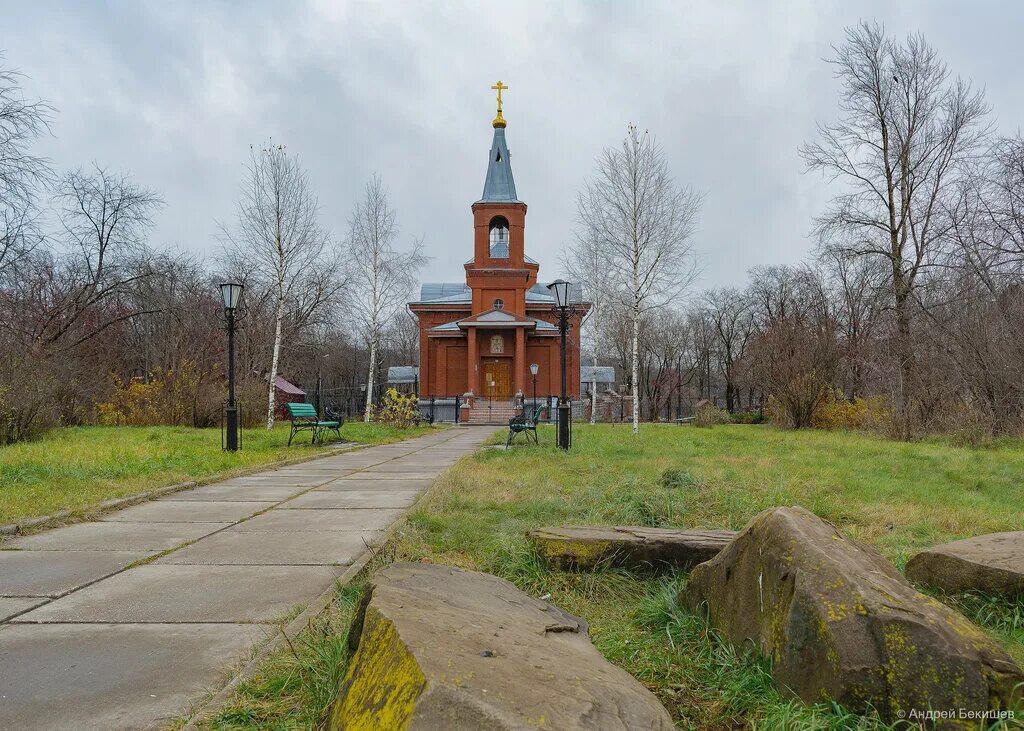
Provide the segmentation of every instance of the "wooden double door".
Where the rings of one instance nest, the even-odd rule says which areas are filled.
[[[483,396],[494,399],[506,399],[512,397],[511,358],[488,358],[483,361],[482,368],[483,373],[482,386]]]

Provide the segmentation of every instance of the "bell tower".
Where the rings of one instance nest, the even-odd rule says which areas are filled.
[[[465,282],[423,283],[419,300],[408,304],[420,323],[419,395],[445,398],[459,410],[459,421],[484,424],[497,417],[503,422],[514,414],[513,400],[519,395],[545,398],[558,391],[561,338],[551,293],[537,282],[540,265],[525,254],[525,222],[527,205],[519,199],[513,175],[502,107],[502,92],[509,88],[500,81],[491,88],[497,92],[497,113],[492,122],[493,132],[482,195],[471,207],[473,219],[473,257],[464,264]],[[567,341],[568,393],[579,395],[579,324],[584,309],[578,306]]]
[[[467,282],[473,293],[473,314],[492,309],[498,301],[504,310],[525,315],[525,292],[536,282],[538,266],[525,256],[525,219],[528,205],[518,199],[511,164],[511,158],[505,135],[507,123],[502,114],[502,91],[509,88],[500,81],[491,88],[497,91],[497,114],[492,124],[494,130],[483,191],[480,199],[472,205],[474,224],[474,257],[466,264]]]

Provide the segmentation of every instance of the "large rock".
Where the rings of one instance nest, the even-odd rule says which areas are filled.
[[[976,590],[986,593],[1012,596],[1024,594],[1024,531],[982,535],[937,546],[916,555],[907,563],[906,574],[911,580],[952,592]]]
[[[613,527],[563,526],[529,531],[528,535],[540,555],[553,566],[564,569],[572,568],[588,570],[602,562],[632,568],[660,565],[687,568],[713,558],[736,536],[735,532],[720,530],[687,530],[625,526]]]
[[[862,712],[872,705],[887,721],[930,709],[994,710],[1020,700],[1013,686],[1024,681],[1024,674],[995,642],[960,614],[917,591],[879,554],[844,537],[838,530],[805,509],[797,507],[772,509],[758,515],[721,554],[691,571],[686,597],[691,607],[707,610],[710,623],[737,647],[751,643],[771,659],[775,684],[791,691],[808,703],[833,700],[852,710]],[[942,722],[953,729],[960,721]]]
[[[376,574],[365,593],[350,635],[356,643],[349,669],[329,714],[329,731],[372,729],[640,729],[673,729],[671,718],[652,693],[627,673],[605,661],[592,644],[584,621],[523,593],[508,582],[490,575],[429,564],[396,564]]]

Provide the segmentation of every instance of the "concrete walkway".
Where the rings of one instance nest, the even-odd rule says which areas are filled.
[[[187,712],[191,704],[224,682],[232,665],[250,656],[255,646],[277,633],[278,623],[331,588],[348,566],[455,460],[476,448],[494,428],[455,428],[396,444],[349,451],[314,461],[195,488],[109,514],[99,521],[78,524],[11,540],[0,547],[0,729],[131,729],[159,727]]]

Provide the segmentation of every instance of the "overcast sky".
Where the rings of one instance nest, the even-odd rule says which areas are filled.
[[[838,89],[825,59],[847,25],[875,18],[898,36],[921,30],[957,73],[985,87],[1001,130],[1015,131],[1024,117],[1018,36],[1024,24],[1024,4],[1015,2],[645,2],[300,3],[4,2],[0,15],[0,45],[8,64],[27,74],[26,90],[58,107],[52,136],[37,147],[61,169],[97,163],[126,172],[163,195],[167,205],[158,218],[153,243],[214,256],[218,221],[230,220],[249,146],[273,138],[298,154],[310,172],[326,224],[342,239],[349,213],[367,178],[378,171],[386,182],[405,238],[422,236],[432,260],[423,275],[427,281],[462,280],[462,263],[472,255],[470,204],[481,195],[494,115],[493,82],[505,81],[505,116],[518,194],[529,205],[525,250],[542,264],[541,279],[554,279],[562,249],[574,236],[576,194],[602,148],[619,143],[630,121],[658,136],[677,183],[692,186],[707,195],[695,239],[704,271],[699,287],[739,284],[753,265],[797,262],[811,247],[811,219],[829,197],[829,188],[816,174],[803,174],[797,148],[815,135],[815,123],[835,119]]]

